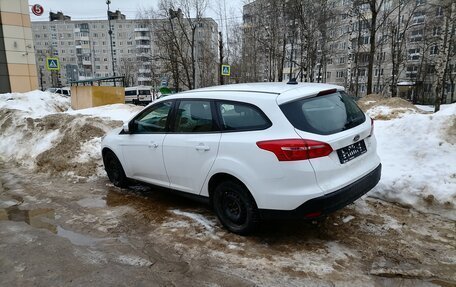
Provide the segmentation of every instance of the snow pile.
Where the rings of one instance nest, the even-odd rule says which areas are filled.
[[[383,164],[382,178],[379,184],[370,194],[387,200],[401,203],[420,209],[428,210],[437,205],[442,206],[450,211],[454,209],[456,202],[456,104],[452,104],[442,111],[434,114],[408,114],[396,119],[375,122],[375,132],[378,143],[378,152]]]
[[[25,93],[14,93],[0,94],[0,109],[11,109],[18,110],[26,112],[29,117],[36,118],[44,116],[50,114],[65,111],[69,109],[71,103],[70,98],[57,94],[47,92],[37,91],[33,91]]]
[[[126,122],[135,114],[144,108],[140,106],[131,105],[127,104],[111,104],[113,105],[108,105],[92,108],[83,109],[79,110],[72,110],[71,108],[66,112],[71,115],[89,115],[103,118],[107,118],[113,120],[117,120]]]
[[[358,104],[371,118],[376,119],[385,120],[397,118],[402,117],[405,115],[410,114],[422,113],[423,112],[409,102],[403,99],[396,97],[392,98],[390,97],[385,97],[381,95],[372,94],[361,98],[358,102]]]
[[[75,111],[70,109],[70,98],[55,94],[38,91],[33,91],[25,94],[16,93],[6,94],[0,94],[0,160],[14,162],[44,172],[71,175],[78,177],[88,177],[104,174],[100,151],[101,137],[114,128],[122,125],[120,120],[125,121],[142,108],[129,105],[119,104]]]

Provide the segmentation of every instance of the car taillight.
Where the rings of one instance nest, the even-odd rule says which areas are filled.
[[[323,157],[329,155],[333,150],[329,144],[317,141],[312,140],[294,139],[283,139],[281,140],[277,140],[263,141],[257,142],[257,146],[262,149],[272,152],[276,155],[279,161],[292,161],[310,159],[314,158]]]
[[[371,120],[371,128],[370,132],[369,137],[373,135],[374,133],[374,119],[370,118]]]

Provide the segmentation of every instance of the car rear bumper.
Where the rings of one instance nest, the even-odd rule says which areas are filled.
[[[282,210],[260,209],[260,213],[263,218],[273,219],[276,218],[295,218],[302,217],[310,219],[314,219],[326,215],[342,208],[350,204],[375,187],[381,178],[381,163],[375,169],[368,174],[354,182],[338,190],[328,194],[308,200],[297,208],[293,210],[288,210],[286,211]]]

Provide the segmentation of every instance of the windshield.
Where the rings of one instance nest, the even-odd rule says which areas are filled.
[[[331,94],[296,100],[279,106],[287,118],[294,127],[300,130],[317,134],[326,135],[337,133],[354,127],[362,124],[365,120],[365,115],[357,105],[352,98],[342,91],[339,91]]]

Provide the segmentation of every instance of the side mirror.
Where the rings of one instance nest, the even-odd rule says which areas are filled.
[[[123,131],[128,134],[130,131],[129,127],[129,123],[127,122],[128,123],[124,123],[123,126]]]

